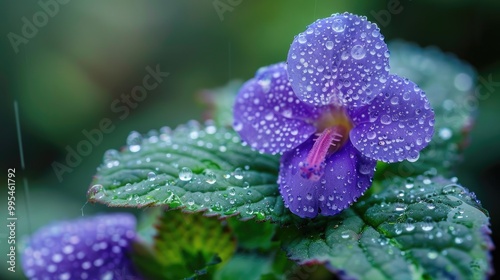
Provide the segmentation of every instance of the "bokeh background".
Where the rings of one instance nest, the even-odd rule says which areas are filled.
[[[498,182],[500,178],[500,39],[500,1],[482,0],[420,0],[334,1],[330,0],[302,1],[279,0],[274,1],[224,0],[133,1],[129,0],[89,1],[66,0],[16,1],[2,0],[0,6],[0,62],[1,178],[6,178],[7,168],[16,168],[17,192],[18,239],[51,221],[78,217],[108,210],[101,205],[85,205],[87,189],[106,149],[123,147],[129,131],[136,130],[144,134],[165,125],[174,126],[192,119],[200,119],[203,112],[199,97],[202,90],[224,86],[232,79],[249,79],[260,66],[285,60],[292,38],[315,20],[337,12],[347,11],[368,16],[369,20],[378,23],[387,41],[402,39],[424,46],[435,46],[470,63],[489,84],[481,88],[488,97],[480,101],[474,130],[462,164],[456,169],[459,182],[474,191],[490,213],[494,237],[498,240],[500,210]],[[53,170],[54,161],[65,164],[68,148],[75,149],[80,142],[87,139],[81,131],[99,129],[99,123],[106,118],[111,120],[114,130],[106,134],[78,164],[59,178]],[[122,95],[129,95],[134,87],[142,85],[148,67],[154,68],[170,73],[157,88],[148,92],[146,98],[133,106],[127,116],[113,108],[113,103],[122,105]],[[7,230],[0,226],[0,279],[16,279],[6,270]],[[21,166],[14,107],[15,100],[18,105],[24,152],[25,170]],[[12,45],[12,33],[21,36],[26,25],[25,19],[32,23],[37,20],[36,30],[24,30],[32,37]],[[0,220],[6,221],[6,190],[0,193]],[[56,3],[45,21],[41,14],[45,10],[43,3]],[[27,205],[23,179],[29,184],[29,203]]]

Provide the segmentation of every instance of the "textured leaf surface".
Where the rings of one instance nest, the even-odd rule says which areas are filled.
[[[179,211],[170,211],[161,213],[155,225],[156,233],[152,245],[137,244],[135,248],[134,260],[145,276],[154,279],[178,279],[202,277],[207,277],[213,273],[215,269],[220,268],[219,262],[227,263],[236,249],[236,243],[230,230],[227,226],[223,226],[218,219],[203,217],[201,213],[186,214]]]
[[[373,279],[418,279],[422,278],[443,279],[484,279],[490,271],[489,250],[493,249],[489,234],[489,216],[476,199],[474,194],[452,181],[438,177],[432,178],[420,176],[414,180],[398,178],[383,181],[384,190],[377,194],[364,198],[340,215],[289,234],[283,246],[291,258],[301,263],[324,262],[331,270],[339,273],[342,278]]]
[[[452,55],[443,53],[436,48],[422,48],[412,44],[398,41],[388,45],[391,52],[390,64],[392,73],[398,74],[411,80],[424,90],[435,112],[435,133],[428,147],[421,151],[419,160],[414,163],[407,162],[391,165],[388,170],[399,176],[407,176],[419,174],[431,168],[436,168],[440,173],[449,175],[454,164],[461,159],[461,151],[467,143],[468,133],[472,127],[473,119],[477,106],[476,73],[471,66]]]
[[[219,128],[211,124],[202,126],[194,121],[173,131],[165,128],[144,137],[135,132],[131,133],[127,141],[129,145],[120,152],[113,150],[106,152],[103,165],[99,169],[88,192],[88,200],[118,207],[166,206],[170,208],[182,208],[186,211],[206,211],[206,215],[215,215],[223,217],[236,216],[242,219],[271,220],[278,222],[286,222],[291,216],[284,206],[276,184],[278,171],[278,157],[260,154],[241,144],[240,139],[231,129]]]

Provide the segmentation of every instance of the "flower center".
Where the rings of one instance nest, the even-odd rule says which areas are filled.
[[[352,129],[352,123],[343,109],[337,107],[333,107],[327,113],[323,114],[317,123],[318,131],[318,138],[316,139],[312,148],[309,152],[305,161],[300,163],[301,176],[312,181],[318,181],[323,176],[326,157],[338,151],[345,143],[348,139],[350,130]]]

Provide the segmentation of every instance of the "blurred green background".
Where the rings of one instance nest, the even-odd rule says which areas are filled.
[[[17,168],[18,238],[54,220],[73,218],[107,210],[101,205],[85,205],[87,188],[106,149],[123,147],[129,131],[134,130],[144,133],[165,125],[174,126],[192,119],[200,119],[203,111],[199,96],[201,90],[223,86],[231,79],[249,79],[260,66],[285,60],[292,38],[316,19],[346,11],[367,16],[369,20],[378,23],[387,41],[402,39],[424,46],[436,46],[472,64],[489,85],[481,88],[485,98],[478,103],[479,109],[470,144],[465,153],[463,164],[456,170],[460,183],[474,191],[491,214],[494,234],[500,229],[500,210],[498,185],[500,164],[500,113],[500,43],[498,30],[500,26],[500,1],[439,0],[315,1],[252,1],[248,0],[132,1],[128,0],[90,1],[4,1],[0,3],[1,33],[0,95],[2,134],[0,141],[2,161],[2,178],[6,178],[7,168]],[[75,149],[86,137],[81,131],[99,129],[99,123],[106,118],[112,122],[113,131],[106,133],[82,160],[59,178],[52,167],[54,162],[65,164],[68,148]],[[155,68],[170,74],[154,90],[148,91],[144,100],[129,106],[130,115],[117,110],[116,104],[123,106],[122,95],[130,95],[134,87],[142,85],[148,67]],[[24,151],[25,171],[21,169],[13,101],[18,103]],[[6,228],[0,231],[0,260],[6,259]],[[28,179],[30,204],[26,205],[23,179]],[[0,278],[11,277],[3,260],[0,266]],[[1,205],[6,203],[6,190],[0,193]],[[5,206],[1,207],[0,218],[5,221]],[[26,21],[38,24],[30,29]],[[14,37],[22,36],[25,31],[29,38]]]

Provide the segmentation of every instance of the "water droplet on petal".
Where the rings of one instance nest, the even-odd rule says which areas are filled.
[[[233,127],[236,132],[238,132],[242,130],[243,128],[243,124],[240,122],[236,121],[233,123]]]
[[[415,150],[415,151],[410,152],[410,153],[407,159],[410,162],[415,162],[419,159],[420,155],[420,153],[419,152]]]
[[[344,21],[340,18],[335,18],[333,21],[332,25],[332,29],[336,32],[343,32],[345,29],[345,25]]]
[[[376,132],[374,131],[368,131],[367,134],[367,138],[370,140],[374,139],[376,136]]]
[[[366,54],[366,51],[363,46],[359,45],[356,45],[352,47],[351,51],[351,55],[353,58],[358,60],[364,58]]]
[[[333,49],[334,43],[331,41],[327,41],[325,45],[328,50],[332,50]]]
[[[381,123],[385,125],[391,124],[392,121],[390,116],[388,115],[382,115],[380,118]]]
[[[298,37],[298,42],[302,44],[306,43],[307,41],[307,39],[305,35],[303,34],[299,34]]]
[[[393,96],[395,97],[392,97],[390,101],[392,105],[396,105],[399,104],[399,98],[397,96]]]

